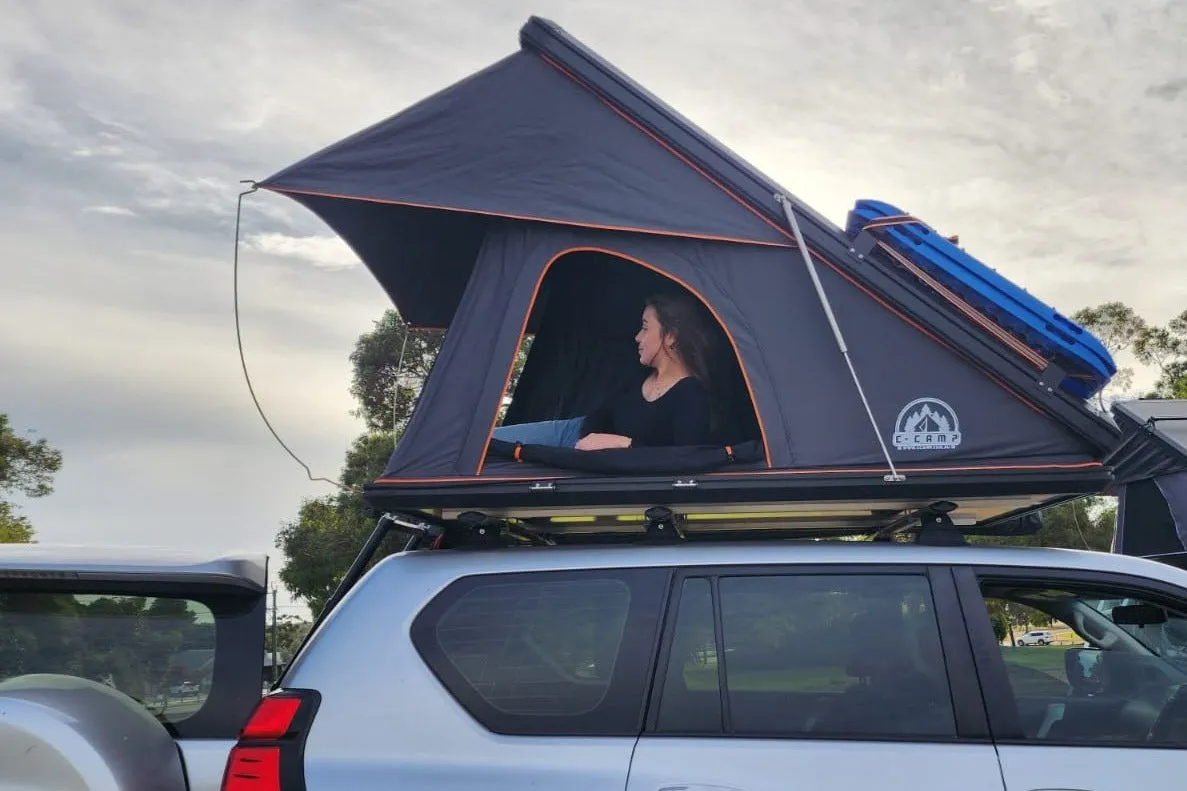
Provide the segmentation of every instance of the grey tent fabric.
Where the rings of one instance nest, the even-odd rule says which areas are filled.
[[[401,235],[408,233],[400,207],[424,207],[448,214],[440,223],[474,224],[465,215],[493,216],[695,237],[709,237],[787,245],[788,236],[713,184],[557,69],[532,53],[520,52],[461,82],[262,181],[259,186],[301,199],[355,248],[385,285],[395,295],[403,313],[422,326],[447,327],[452,311],[428,284],[421,286],[407,281],[407,271],[447,265],[466,269],[473,259],[449,249],[392,247],[384,226],[400,225]],[[352,206],[347,212],[334,211],[343,196],[379,207]],[[438,231],[431,237],[446,246],[455,243],[459,233]]]
[[[703,469],[721,459],[739,474],[878,474],[884,465],[879,436],[902,467],[954,477],[970,469],[1032,472],[1100,468],[1099,455],[1115,441],[1116,431],[1079,402],[1044,386],[1043,375],[963,318],[959,310],[856,253],[842,231],[799,203],[803,232],[866,388],[877,425],[871,426],[774,195],[778,188],[667,107],[555,30],[533,19],[525,28],[522,50],[396,115],[283,169],[259,185],[291,197],[319,216],[357,252],[411,325],[449,328],[441,352],[396,451],[377,487],[448,485],[595,474],[614,475],[613,465],[565,465],[564,453],[535,454],[529,464],[490,441],[524,334],[539,333],[507,414],[515,422],[581,415],[635,375],[631,338],[650,288],[674,288],[697,296],[720,325],[724,352],[715,391],[728,414],[711,448],[648,451],[656,470]],[[639,475],[653,463],[634,453],[619,472]]]
[[[384,476],[391,479],[468,476],[480,472],[525,321],[552,267],[566,255],[594,252],[651,270],[704,299],[714,311],[737,352],[759,420],[769,464],[777,469],[841,467],[879,463],[881,454],[806,273],[786,249],[506,222],[490,231],[455,322],[421,398],[432,407],[417,411]],[[1025,459],[1090,459],[1090,447],[994,382],[973,366],[826,267],[821,274],[839,320],[848,330],[850,353],[865,379],[884,438],[898,461],[954,464]],[[929,408],[951,423],[952,441],[910,446],[905,438],[895,445],[910,404],[924,398],[914,412]],[[599,304],[599,288],[621,292],[623,283],[600,276],[595,258],[588,261],[586,303]],[[590,385],[551,376],[536,386],[573,393]],[[588,354],[607,337],[601,328],[589,328],[590,349],[575,354]],[[520,414],[523,421],[576,416],[572,414]],[[629,343],[636,327],[623,324],[622,340]],[[636,295],[640,312],[645,293]]]
[[[1113,406],[1113,413],[1124,434],[1122,441],[1106,461],[1112,466],[1117,483],[1118,516],[1113,549],[1123,554],[1160,559],[1187,568],[1187,400],[1166,400],[1152,399],[1118,403]]]

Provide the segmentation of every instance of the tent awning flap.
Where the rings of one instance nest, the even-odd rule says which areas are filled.
[[[1153,399],[1116,403],[1112,411],[1125,435],[1109,460],[1119,484],[1118,519],[1113,549],[1123,554],[1157,558],[1187,568],[1187,400],[1162,400]]]
[[[643,131],[534,53],[520,52],[392,117],[350,137],[260,182],[262,187],[278,191],[384,202],[586,226],[784,245],[789,237],[736,200]]]

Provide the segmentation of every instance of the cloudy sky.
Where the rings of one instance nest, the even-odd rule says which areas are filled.
[[[34,428],[65,453],[54,496],[24,505],[44,541],[89,541],[271,551],[274,533],[305,497],[327,493],[277,447],[253,410],[236,355],[231,295],[232,236],[238,180],[264,177],[515,50],[519,26],[534,12],[558,22],[838,223],[857,197],[878,197],[909,209],[1033,292],[1065,311],[1119,297],[1156,322],[1187,308],[1181,239],[1187,207],[1187,7],[1181,0],[932,0],[903,4],[878,0],[568,1],[207,0],[198,4],[128,2],[72,3],[0,0],[0,406],[19,428]],[[361,427],[349,414],[347,355],[356,337],[387,307],[386,297],[346,248],[306,212],[280,196],[258,194],[247,203],[242,286],[244,338],[254,382],[272,421],[317,475],[337,475],[346,445]]]

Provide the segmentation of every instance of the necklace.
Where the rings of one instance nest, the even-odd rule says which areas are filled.
[[[672,380],[671,382],[663,382],[657,377],[650,381],[645,385],[646,395],[649,401],[653,401],[657,399],[673,386],[679,379]]]

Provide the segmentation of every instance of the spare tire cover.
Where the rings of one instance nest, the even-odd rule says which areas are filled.
[[[0,683],[0,789],[11,788],[65,791],[185,791],[186,780],[178,748],[166,728],[135,700],[105,684],[73,676],[39,674],[16,677]]]

